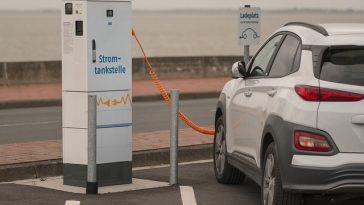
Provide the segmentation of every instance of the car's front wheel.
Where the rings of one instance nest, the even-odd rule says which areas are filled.
[[[274,143],[271,143],[268,147],[265,154],[263,165],[263,174],[261,186],[261,196],[263,205],[298,205],[302,204],[302,198],[300,194],[293,193],[283,190],[282,185],[281,177],[278,165],[278,159],[277,154]]]
[[[213,156],[215,176],[218,182],[224,184],[239,184],[243,182],[246,176],[237,169],[228,163],[227,158],[227,149],[225,131],[225,126],[223,122],[223,116],[219,116],[216,122],[216,130],[214,138],[213,152]]]

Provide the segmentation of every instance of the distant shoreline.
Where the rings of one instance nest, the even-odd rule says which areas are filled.
[[[234,10],[199,10],[157,11],[133,10],[133,27],[137,30],[145,45],[149,56],[154,57],[177,56],[227,56],[242,55],[243,49],[238,43],[238,9]],[[0,62],[39,61],[48,61],[61,59],[62,47],[61,10],[50,10],[34,11],[18,11],[0,12],[0,27],[2,32],[0,32]],[[334,10],[297,10],[263,10],[262,15],[262,39],[268,38],[272,32],[288,22],[299,21],[317,23],[353,23],[364,24],[364,11],[358,11],[354,12],[349,10],[340,11]],[[132,56],[137,57],[141,57],[141,53],[133,40]],[[257,46],[251,46],[251,54],[257,50]]]
[[[302,9],[294,8],[292,9],[274,9],[262,10],[263,12],[268,13],[283,13],[281,12],[288,13],[320,13],[324,12],[329,13],[364,13],[364,10],[360,9],[360,10],[347,9],[343,10],[333,9]],[[193,14],[200,13],[229,13],[237,10],[231,9],[216,10],[212,9],[208,10],[196,9],[189,9],[161,10],[144,10],[134,9],[133,12],[138,13],[146,13],[150,14],[157,13],[164,13],[168,14],[175,13],[173,14],[184,13],[195,13]],[[50,9],[44,10],[0,10],[1,13],[9,14],[14,13],[18,14],[19,13],[59,13],[62,11],[58,10],[54,10]]]

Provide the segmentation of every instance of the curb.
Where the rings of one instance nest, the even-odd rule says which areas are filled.
[[[55,159],[53,160],[41,161],[25,163],[14,164],[8,165],[0,165],[0,182],[9,182],[19,180],[41,178],[63,175],[63,166],[62,159]],[[169,150],[167,147],[166,149],[150,150],[146,150],[133,152],[133,167],[151,166],[165,164],[169,164]],[[211,159],[212,157],[212,144],[205,144],[203,145],[196,145],[192,146],[180,147],[178,152],[179,162],[184,162],[200,160]]]
[[[0,102],[0,109],[7,109],[22,108],[41,107],[60,106],[62,105],[62,101],[61,99],[59,100],[36,100],[22,101],[18,101]],[[220,90],[215,92],[211,92],[193,93],[180,93],[180,100],[199,99],[214,98],[218,98],[220,94]],[[162,96],[158,95],[148,95],[146,96],[134,96],[133,98],[133,102],[146,102],[159,101],[163,100]]]
[[[32,100],[30,101],[16,101],[0,102],[0,109],[7,109],[22,108],[41,107],[60,106],[62,105],[62,101],[60,100]]]

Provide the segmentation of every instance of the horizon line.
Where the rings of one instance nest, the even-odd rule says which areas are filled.
[[[200,8],[196,9],[183,8],[179,9],[133,9],[134,12],[148,12],[152,13],[159,12],[224,12],[235,11],[239,10],[239,8],[235,9],[223,8],[225,9],[202,9]],[[286,11],[284,12],[296,11],[303,12],[301,11],[316,12],[322,11],[331,12],[364,12],[364,9],[330,9],[320,8],[314,9],[316,8],[286,8],[282,9],[262,9],[263,12],[279,12]],[[59,12],[62,10],[60,9],[0,9],[0,11],[5,12]]]

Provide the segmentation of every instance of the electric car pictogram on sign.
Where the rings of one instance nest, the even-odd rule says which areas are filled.
[[[260,38],[260,37],[257,32],[253,29],[251,28],[247,28],[249,29],[244,30],[241,35],[240,38],[240,39],[244,38],[242,39],[247,39],[248,35],[253,35],[251,36],[255,39]],[[249,32],[250,31],[252,32]],[[251,33],[253,34],[250,34]]]

